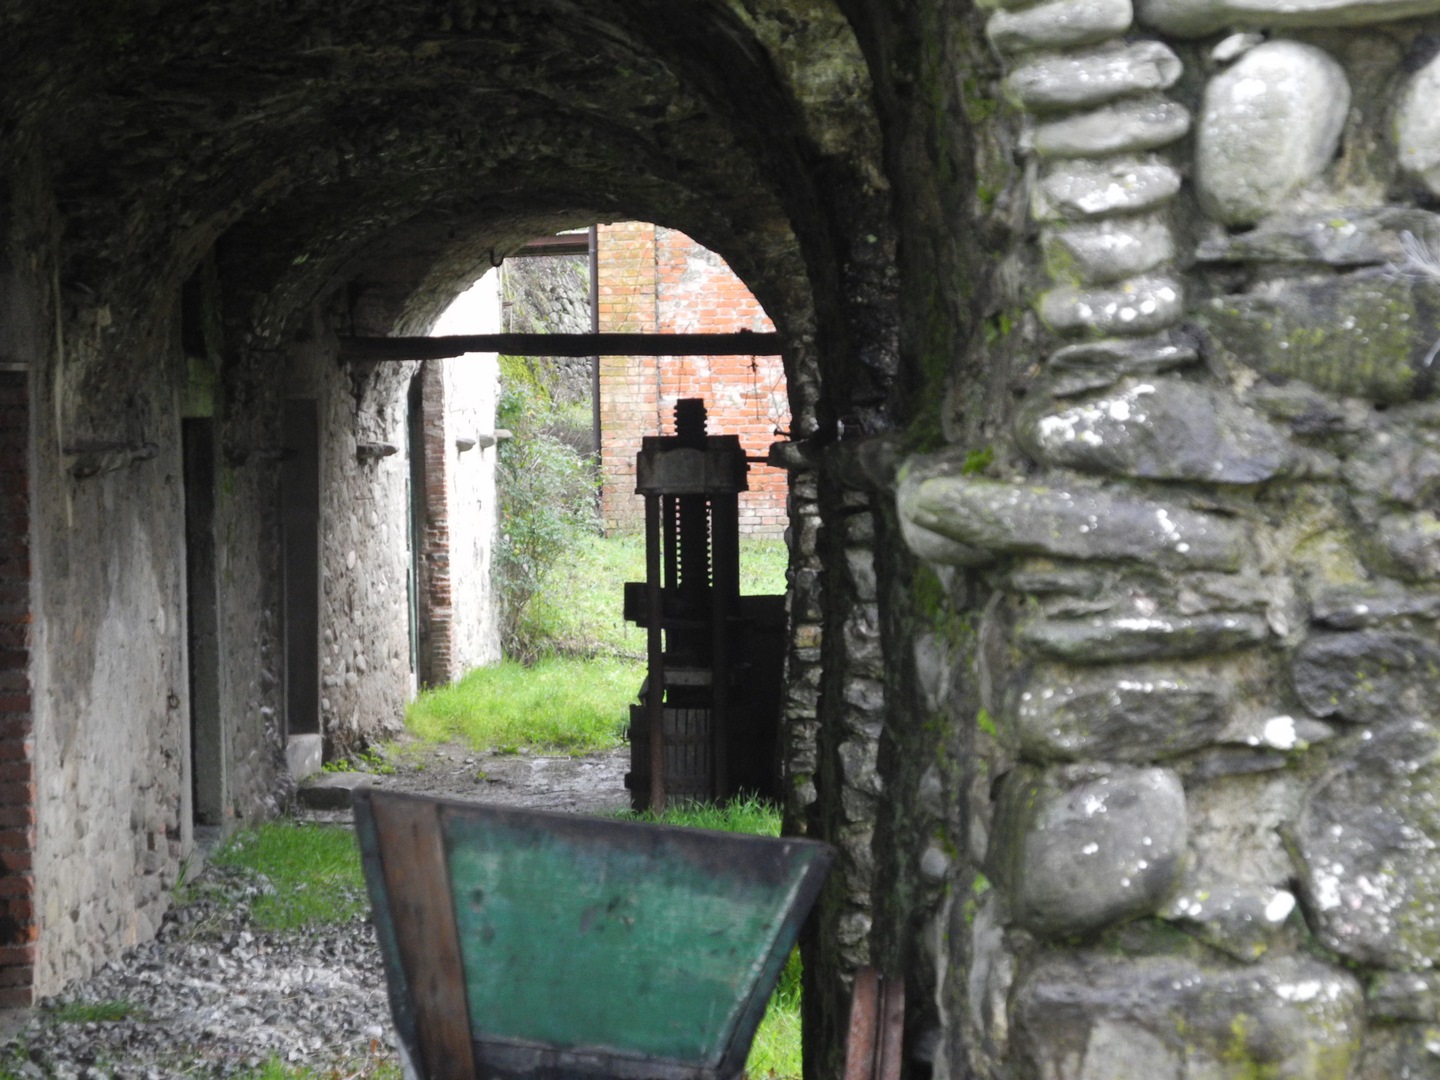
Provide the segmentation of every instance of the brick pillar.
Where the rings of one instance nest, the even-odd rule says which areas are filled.
[[[602,357],[600,375],[602,491],[602,517],[606,532],[639,528],[643,521],[643,500],[634,494],[634,464],[642,436],[659,433],[658,362],[654,357]],[[646,223],[627,222],[598,226],[598,328],[600,332],[654,333],[656,329],[655,225]]]
[[[421,390],[424,504],[422,543],[421,622],[425,629],[420,676],[422,682],[434,686],[447,684],[455,678],[454,659],[453,601],[451,580],[448,500],[448,463],[443,370],[439,361],[426,361],[421,368]]]
[[[27,374],[0,371],[0,1008],[32,1004],[37,924],[34,917],[32,861],[35,843],[34,746],[29,674],[29,657],[31,620],[28,481],[29,416]]]

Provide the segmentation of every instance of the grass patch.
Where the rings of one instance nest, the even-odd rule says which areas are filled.
[[[237,1074],[237,1080],[400,1080],[403,1074],[398,1062],[374,1056],[362,1062],[316,1068],[289,1065],[272,1055],[259,1070]],[[1,1073],[0,1080],[5,1080]]]
[[[801,1022],[801,963],[798,950],[792,950],[753,1041],[745,1072],[749,1080],[800,1080],[802,1065]],[[779,810],[771,804],[751,797],[722,805],[694,804],[667,809],[660,813],[623,811],[619,816],[627,819],[764,836],[780,835],[781,817]]]
[[[644,677],[645,633],[622,618],[623,583],[644,579],[644,538],[639,534],[604,538],[584,535],[567,552],[567,557],[547,575],[543,592],[531,600],[525,617],[532,623],[526,637],[538,643],[540,658],[526,665],[512,660],[472,671],[457,683],[425,691],[406,709],[406,726],[415,735],[430,742],[464,738],[473,748],[516,752],[523,748],[579,755],[620,746],[628,721],[628,706],[636,701]],[[783,593],[788,554],[781,540],[741,539],[742,594]]]
[[[125,999],[115,999],[104,1001],[70,1001],[56,1007],[49,1012],[56,1022],[71,1024],[98,1022],[116,1022],[141,1017],[143,1012],[138,1005]]]
[[[256,925],[265,930],[287,930],[347,922],[369,907],[356,842],[351,829],[277,821],[241,832],[214,854],[211,861],[220,866],[243,868],[263,877],[272,888],[251,903],[251,914]]]
[[[644,674],[642,663],[611,658],[586,661],[558,656],[545,658],[528,667],[512,660],[472,671],[457,683],[426,692],[407,708],[406,725],[415,735],[432,742],[463,738],[474,748],[516,752],[522,747],[578,755],[618,747],[628,722],[628,705],[636,700]]]
[[[618,815],[625,819],[763,836],[780,836],[781,816],[779,810],[771,803],[749,795],[724,804],[696,803],[667,808],[658,814],[651,811],[620,811]]]

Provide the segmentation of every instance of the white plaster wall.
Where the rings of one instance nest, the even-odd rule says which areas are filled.
[[[395,733],[402,727],[405,703],[413,694],[409,630],[408,471],[404,449],[406,438],[406,390],[412,370],[411,365],[385,367],[357,403],[349,373],[335,365],[320,365],[321,501],[320,711],[328,754],[346,752],[361,742]],[[355,450],[359,442],[390,444],[398,450],[389,456],[360,460]]]
[[[500,655],[498,608],[491,581],[491,559],[497,527],[495,478],[496,447],[481,447],[482,436],[494,436],[498,380],[498,359],[495,353],[474,353],[443,361],[446,409],[445,417],[451,582],[453,605],[453,659],[457,673],[498,662]],[[492,270],[456,299],[430,332],[436,336],[501,332],[501,306],[498,271]],[[474,448],[461,452],[455,443],[460,437],[479,440]]]

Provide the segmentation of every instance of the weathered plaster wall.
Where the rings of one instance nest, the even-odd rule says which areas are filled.
[[[473,668],[494,663],[500,659],[498,604],[492,584],[490,568],[497,526],[495,418],[499,374],[498,359],[494,354],[470,354],[442,362],[444,385],[444,443],[447,459],[449,561],[453,608],[452,641],[455,678]],[[431,331],[435,334],[499,333],[501,318],[498,273],[491,272],[460,296]],[[461,440],[475,440],[472,447],[461,450]]]
[[[50,993],[123,947],[154,935],[188,837],[186,754],[188,693],[185,664],[181,459],[173,394],[174,346],[159,333],[135,342],[132,357],[159,358],[158,364],[122,363],[103,348],[114,315],[103,308],[68,312],[57,339],[35,359],[33,561],[36,576],[33,678],[36,800],[35,901],[39,927],[34,986],[37,993]],[[88,456],[67,452],[102,443],[122,448],[104,452],[119,468],[76,479]],[[131,462],[132,451],[152,443],[153,456]]]
[[[407,394],[411,364],[388,365],[358,379],[333,361],[320,364],[321,448],[321,718],[328,754],[339,754],[383,733],[399,731],[411,685],[408,576]],[[394,447],[394,453],[374,457],[372,446]]]

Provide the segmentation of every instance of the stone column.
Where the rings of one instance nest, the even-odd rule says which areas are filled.
[[[988,461],[944,453],[908,462],[897,508],[911,548],[937,568],[970,567],[998,590],[980,619],[982,710],[972,723],[987,790],[972,792],[971,865],[977,885],[955,921],[974,1072],[1016,1078],[1379,1077],[1435,1074],[1440,944],[1440,533],[1440,411],[1432,401],[1440,339],[1440,219],[1431,213],[1440,143],[1430,85],[1439,69],[1422,22],[1367,32],[1369,24],[1440,10],[1436,3],[1232,3],[1227,0],[1149,0],[1138,27],[1129,0],[1003,2],[988,24],[991,42],[1011,59],[1005,91],[1027,117],[1037,340],[1043,342],[1009,431]]]

